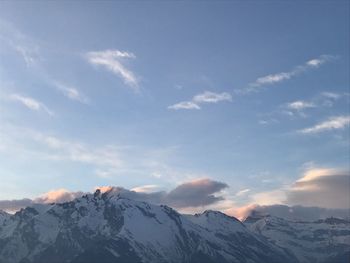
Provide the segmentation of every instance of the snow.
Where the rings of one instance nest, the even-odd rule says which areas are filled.
[[[300,262],[309,262],[311,257],[316,262],[323,260],[323,258],[329,256],[329,246],[338,247],[340,248],[343,245],[347,245],[350,249],[350,224],[348,223],[332,225],[324,222],[296,222],[290,221],[280,218],[269,216],[267,216],[251,224],[248,224],[249,228],[254,232],[259,233],[263,235],[276,244],[293,252]]]
[[[7,213],[1,210],[0,211],[0,227],[10,218],[10,214]]]
[[[230,217],[220,212],[214,211],[205,211],[204,213],[195,215],[194,216],[188,215],[187,217],[193,222],[212,232],[222,232],[226,233],[228,231],[233,233],[238,232],[247,232],[247,231],[243,224],[236,219],[232,217]]]
[[[18,263],[25,258],[29,260],[40,254],[44,250],[55,243],[59,234],[67,235],[66,239],[71,241],[77,256],[84,245],[79,239],[74,239],[73,230],[84,237],[92,240],[96,237],[100,240],[111,240],[127,242],[129,253],[135,253],[145,262],[183,262],[185,256],[188,251],[201,252],[207,256],[218,255],[230,262],[239,262],[242,255],[251,255],[246,262],[259,262],[259,256],[267,253],[266,249],[273,254],[283,254],[282,250],[271,243],[275,243],[282,247],[290,249],[303,263],[309,255],[318,260],[323,256],[314,255],[313,251],[327,247],[330,240],[334,244],[350,245],[350,235],[338,234],[350,229],[347,224],[328,224],[324,222],[312,223],[290,222],[283,219],[272,217],[264,217],[251,224],[244,225],[236,219],[215,211],[207,211],[201,214],[193,215],[180,215],[169,207],[152,205],[127,198],[116,191],[111,191],[103,193],[99,192],[81,197],[70,203],[45,205],[35,205],[14,215],[0,214],[0,262]],[[108,251],[116,257],[121,257],[121,252],[117,247],[107,246]],[[29,233],[32,239],[28,242],[22,238],[24,231],[34,231]],[[262,241],[261,234],[268,238],[271,242]],[[106,211],[112,218],[106,217]],[[315,233],[320,240],[315,240]]]

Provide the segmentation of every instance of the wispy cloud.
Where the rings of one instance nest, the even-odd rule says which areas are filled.
[[[58,91],[59,90],[65,96],[70,99],[76,101],[86,104],[90,103],[88,97],[81,93],[77,88],[60,83],[55,81],[54,84]]]
[[[295,110],[299,111],[307,108],[312,108],[317,106],[314,103],[300,100],[292,102],[291,102],[287,104],[287,108],[292,109],[290,110]]]
[[[216,93],[208,91],[206,91],[202,93],[194,96],[193,99],[193,101],[200,104],[203,103],[217,103],[223,101],[232,101],[232,97],[229,93],[225,92],[221,93]]]
[[[324,97],[336,100],[341,97],[341,95],[337,93],[331,92],[330,92],[324,91],[326,92],[322,92],[321,95]]]
[[[112,144],[100,145],[94,145],[88,144],[79,140],[73,140],[50,134],[48,134],[31,129],[4,124],[0,130],[0,136],[2,139],[2,144],[0,148],[0,153],[4,153],[8,155],[13,155],[20,161],[23,157],[26,161],[30,160],[34,162],[46,161],[55,162],[70,162],[83,164],[89,166],[91,170],[97,169],[101,171],[108,171],[114,175],[122,169],[124,164],[121,155],[122,150],[118,147]]]
[[[288,115],[289,117],[293,117],[293,118],[297,116],[302,117],[306,117],[308,116],[305,112],[307,109],[316,108],[320,106],[315,103],[312,101],[299,100],[291,102],[290,102],[286,104],[281,107],[282,109],[279,113],[283,114],[284,115]]]
[[[251,190],[247,188],[248,189],[245,189],[241,190],[236,193],[236,196],[243,196],[249,193]]]
[[[281,72],[273,74],[271,74],[261,77],[257,78],[254,82],[250,83],[248,88],[244,91],[256,91],[259,87],[275,84],[284,81],[288,80],[309,70],[317,68],[321,66],[321,65],[333,60],[336,59],[336,56],[328,55],[322,55],[317,58],[312,59],[308,61],[301,65],[299,65],[295,67],[291,70],[286,72]]]
[[[117,170],[121,167],[122,163],[118,150],[114,146],[92,147],[87,145],[79,142],[65,140],[54,136],[51,136],[36,132],[32,132],[32,138],[39,143],[48,147],[48,153],[47,158],[53,160],[66,160],[96,165],[98,167],[109,169],[113,169]]]
[[[316,94],[310,98],[297,100],[284,103],[280,105],[274,110],[268,113],[259,113],[258,115],[263,119],[258,122],[261,124],[268,124],[274,122],[278,122],[282,116],[284,120],[286,116],[291,119],[296,119],[300,117],[304,118],[312,116],[311,114],[318,114],[324,112],[325,108],[333,107],[337,103],[342,103],[346,102],[347,97],[346,93],[339,93],[324,91]]]
[[[46,71],[46,67],[41,64],[41,55],[39,51],[52,52],[52,50],[49,50],[46,44],[46,48],[42,48],[42,42],[27,35],[22,32],[12,24],[5,21],[0,20],[0,40],[3,40],[0,45],[4,43],[4,47],[9,48],[14,51],[23,58],[27,66],[31,66],[31,69],[40,80],[51,86],[55,87],[67,97],[72,100],[78,101],[82,103],[88,103],[89,99],[76,88],[62,83],[52,79]],[[36,103],[30,103],[33,109],[39,108],[33,105]]]
[[[11,94],[9,97],[10,100],[15,101],[20,103],[29,109],[35,111],[43,111],[50,115],[51,116],[55,115],[54,114],[46,105],[39,101],[33,98],[24,96],[19,94]]]
[[[318,104],[321,106],[331,107],[339,100],[344,99],[346,100],[348,96],[347,95],[346,93],[338,93],[326,91],[325,92],[321,92],[319,97],[318,100]]]
[[[300,130],[299,132],[305,134],[311,134],[318,133],[331,130],[343,129],[349,126],[350,124],[350,116],[339,116],[335,117],[330,117],[329,119],[314,126]]]
[[[134,59],[136,58],[134,54],[129,52],[124,52],[117,50],[106,50],[102,51],[93,51],[86,53],[86,57],[89,62],[93,65],[102,66],[123,79],[124,83],[136,91],[138,90],[138,80],[133,72],[125,67],[123,60],[126,59]]]
[[[144,186],[139,186],[131,189],[131,191],[139,192],[143,193],[147,193],[156,192],[158,189],[159,191],[160,186],[156,185],[142,185]]]
[[[291,110],[301,111],[308,108],[332,107],[335,103],[337,101],[343,98],[345,98],[345,94],[338,93],[332,92],[324,91],[311,98],[311,99],[307,101],[303,100],[298,100],[287,104],[287,108]]]
[[[0,20],[0,39],[5,45],[13,50],[22,57],[28,67],[29,66],[33,65],[40,59],[39,50],[39,46],[30,38],[24,34],[11,24],[6,21]]]
[[[334,59],[336,57],[329,55],[322,55],[318,58],[314,59],[312,59],[306,62],[306,65],[312,67],[318,67],[327,62],[330,60]]]
[[[28,67],[29,66],[35,64],[37,61],[39,56],[38,47],[29,47],[24,45],[16,44],[15,43],[14,49],[22,56],[24,60]]]
[[[232,97],[231,94],[227,93],[228,92],[217,93],[209,91],[205,91],[202,93],[198,94],[193,97],[191,101],[185,101],[177,103],[168,107],[168,109],[175,110],[184,109],[188,110],[197,109],[201,109],[200,105],[202,104],[217,103],[224,101],[232,101]]]
[[[273,74],[268,75],[263,77],[259,77],[254,83],[251,83],[251,86],[254,87],[258,87],[264,85],[272,84],[283,81],[289,79],[294,75],[295,75],[294,71],[290,71],[292,72],[284,72]]]
[[[70,138],[57,134],[43,132],[6,123],[0,124],[0,136],[1,140],[0,149],[0,155],[9,156],[16,159],[16,162],[30,162],[39,167],[44,163],[50,162],[54,166],[65,163],[87,167],[95,176],[110,180],[114,180],[116,176],[132,176],[143,179],[148,178],[153,181],[155,176],[157,181],[163,181],[169,183],[175,183],[184,180],[200,177],[206,177],[209,175],[196,171],[190,171],[183,168],[176,158],[179,156],[178,147],[173,145],[168,147],[156,148],[143,147],[134,145],[126,145],[121,142],[114,142],[103,144],[95,144],[75,138]]]
[[[197,104],[191,101],[182,101],[184,102],[180,102],[175,104],[168,107],[168,109],[177,110],[183,109],[188,110],[196,109],[197,110],[201,109],[201,107]]]

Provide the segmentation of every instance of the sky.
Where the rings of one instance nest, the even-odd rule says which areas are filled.
[[[60,194],[87,192],[101,186],[121,186],[126,191],[149,194],[158,200],[188,211],[211,208],[229,211],[255,204],[266,205],[277,204],[349,208],[349,125],[350,121],[349,102],[349,1],[207,1],[83,2],[0,2],[0,180],[1,184],[0,201],[42,198],[56,191]]]

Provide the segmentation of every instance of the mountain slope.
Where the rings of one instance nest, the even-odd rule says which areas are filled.
[[[350,262],[350,221],[334,218],[330,218],[313,222],[290,221],[280,218],[267,215],[252,215],[246,219],[244,223],[248,226],[249,229],[258,234],[265,236],[268,240],[277,245],[286,249],[292,253],[298,258],[298,262],[304,263],[311,262],[323,262],[346,263]]]
[[[264,237],[254,234],[236,219],[217,212],[209,211],[199,215],[192,216],[182,215],[167,206],[157,206],[138,201],[128,199],[112,190],[105,193],[96,192],[63,204],[37,205],[24,209],[0,223],[0,263],[44,263],[66,262],[77,263],[100,262],[170,262],[198,263],[231,262],[296,262],[293,258],[275,245],[269,244]]]
[[[5,212],[0,210],[0,226],[4,224],[4,222],[10,218],[11,216],[11,215]]]

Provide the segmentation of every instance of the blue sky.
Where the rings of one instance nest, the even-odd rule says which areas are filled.
[[[227,206],[242,205],[254,202],[269,203],[284,201],[271,198],[287,191],[312,171],[343,171],[349,168],[349,7],[348,1],[246,2],[165,2],[30,2],[0,2],[0,177],[2,188],[0,199],[11,199],[37,196],[49,190],[63,188],[72,191],[88,191],[97,186],[116,185],[129,189],[146,185],[151,189],[169,190],[182,183],[204,178],[226,183],[229,187],[223,190]]]

